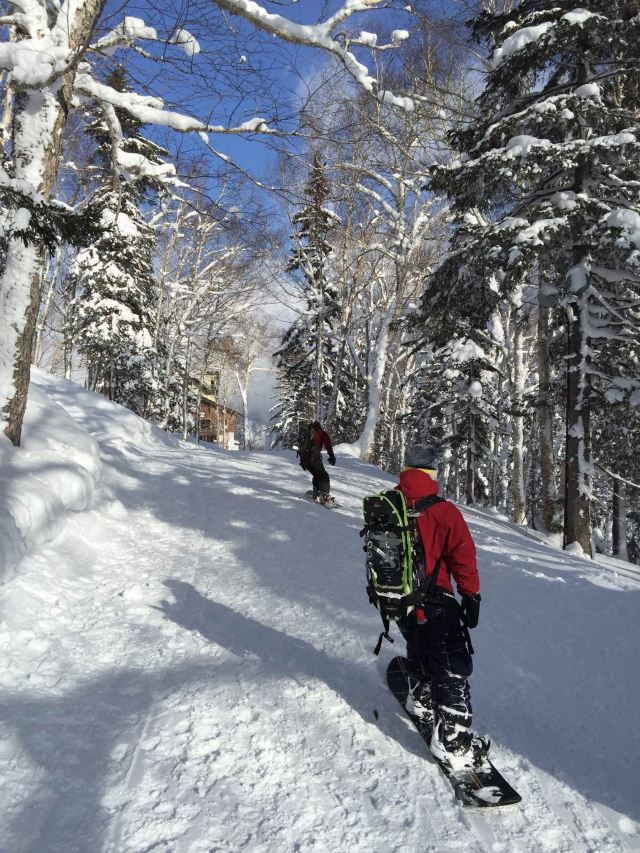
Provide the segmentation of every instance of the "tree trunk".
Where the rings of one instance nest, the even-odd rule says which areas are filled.
[[[332,431],[337,411],[337,404],[342,376],[343,365],[346,352],[346,336],[343,334],[338,354],[331,395],[327,409],[325,418],[326,424],[326,429],[330,432]]]
[[[524,426],[523,403],[524,379],[523,346],[523,321],[515,315],[514,320],[513,376],[512,397],[512,509],[514,523],[521,525],[526,524],[526,503],[523,460],[524,452]]]
[[[373,351],[369,347],[369,355],[367,363],[368,374],[367,379],[367,413],[365,422],[358,440],[360,448],[360,459],[369,460],[372,451],[380,412],[380,407],[383,382],[387,363],[389,344],[389,328],[395,307],[395,303],[387,311],[381,322],[381,326],[377,334]]]
[[[490,501],[493,507],[498,508],[500,501],[501,485],[503,480],[501,466],[501,453],[502,437],[501,432],[503,428],[503,394],[502,389],[503,377],[499,372],[497,379],[497,388],[496,425],[493,435],[493,453]]]
[[[47,285],[46,296],[40,320],[37,324],[33,349],[33,364],[39,368],[42,357],[42,347],[43,339],[50,310],[60,267],[61,251],[60,246],[56,253],[55,265]]]
[[[240,390],[242,403],[243,413],[242,446],[244,451],[248,451],[248,442],[247,438],[248,432],[248,421],[249,417],[248,412],[248,396],[251,373],[250,368],[247,368],[245,374],[243,383],[241,384],[238,378],[238,383]]]
[[[613,495],[612,500],[612,544],[613,556],[617,557],[622,560],[628,560],[627,539],[626,485],[617,478],[612,478]]]
[[[476,459],[475,436],[475,415],[469,411],[469,434],[467,450],[466,463],[465,497],[467,505],[473,505],[475,502],[475,469]]]
[[[188,437],[188,396],[190,376],[190,354],[191,342],[188,338],[185,357],[184,373],[182,395],[182,411],[183,423],[182,438],[186,441]],[[197,415],[199,418],[199,411]]]
[[[8,320],[4,340],[0,342],[0,416],[4,432],[14,445],[19,446],[29,384],[32,344],[39,306],[45,254],[44,247],[39,240],[26,247],[21,238],[11,235],[11,231],[24,227],[25,210],[19,209],[11,212],[5,266],[0,282],[0,313]],[[62,81],[57,80],[41,90],[27,89],[15,94],[12,121],[12,160],[15,180],[24,182],[48,200],[56,179],[61,153],[63,132],[65,128],[75,75],[75,66]],[[69,23],[68,45],[72,49],[82,44],[89,38],[101,7],[98,0],[85,0],[77,8],[75,19]],[[62,27],[67,22],[61,22],[57,25],[62,33]]]
[[[589,258],[583,255],[569,273],[569,287],[571,299],[567,307],[568,341],[567,366],[566,460],[564,547],[577,543],[586,555],[592,556],[591,533],[591,470],[590,447],[590,378],[588,370],[588,352],[590,341],[586,330],[588,316]]]
[[[324,290],[322,277],[323,273],[321,268],[318,283],[318,287],[320,298],[316,335],[316,368],[315,409],[315,419],[321,422],[324,420],[323,413],[322,399],[323,381],[324,329]]]
[[[525,516],[530,517],[530,525],[536,530],[536,491],[535,487],[538,476],[538,468],[535,450],[535,439],[537,431],[537,414],[534,412],[531,422],[527,444],[528,452],[524,478],[525,488],[525,492],[528,496],[528,507],[525,507]]]
[[[539,380],[538,403],[538,434],[540,454],[542,513],[545,531],[549,533],[559,531],[558,514],[558,495],[556,486],[554,464],[553,413],[551,399],[551,375],[549,345],[549,308],[540,305],[538,316],[538,345],[537,349]]]

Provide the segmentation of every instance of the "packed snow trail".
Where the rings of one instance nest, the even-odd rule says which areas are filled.
[[[70,515],[58,538],[24,557],[1,591],[0,849],[17,853],[108,853],[236,851],[503,851],[619,851],[640,849],[638,779],[638,583],[524,537],[508,523],[478,510],[464,510],[478,545],[483,601],[472,684],[476,728],[493,736],[493,760],[524,797],[523,805],[487,815],[461,808],[385,686],[386,664],[403,646],[386,644],[378,661],[371,655],[380,624],[364,593],[360,496],[383,488],[393,480],[371,466],[340,456],[331,477],[342,509],[326,510],[303,498],[309,480],[288,453],[227,453],[172,444],[150,429],[132,427],[131,414],[71,384],[39,374],[38,385],[99,441],[103,476],[91,510]]]

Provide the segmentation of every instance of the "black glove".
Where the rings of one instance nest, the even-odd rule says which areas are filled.
[[[303,471],[306,471],[307,469],[306,465],[301,461],[300,460],[299,464]]]
[[[481,597],[479,593],[472,595],[462,595],[461,604],[463,612],[463,617],[466,625],[469,629],[473,629],[478,625],[480,608]]]
[[[336,462],[336,459],[334,455],[330,455],[328,458],[328,461],[331,466],[335,466]]]

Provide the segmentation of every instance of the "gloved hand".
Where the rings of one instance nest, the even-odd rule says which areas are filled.
[[[307,469],[306,465],[301,461],[300,460],[299,464],[303,471],[306,471]]]
[[[328,461],[331,466],[335,466],[336,463],[336,459],[334,455],[333,454],[328,457]]]
[[[480,608],[481,596],[479,593],[472,595],[462,595],[461,604],[466,625],[469,629],[473,629],[478,625]]]

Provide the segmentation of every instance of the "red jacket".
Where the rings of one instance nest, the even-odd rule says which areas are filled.
[[[438,558],[442,553],[443,557],[436,583],[441,588],[453,593],[451,575],[455,580],[458,592],[462,595],[472,595],[479,592],[479,578],[477,570],[475,546],[467,525],[459,509],[452,502],[444,501],[433,505],[419,515],[417,524],[426,555],[426,573],[429,574],[433,569]],[[397,488],[403,493],[410,507],[416,499],[437,494],[438,485],[431,477],[420,469],[410,468],[400,473],[400,482]]]
[[[312,438],[312,453],[321,453],[324,446],[330,457],[334,456],[331,440],[327,432],[322,429],[315,429]]]

